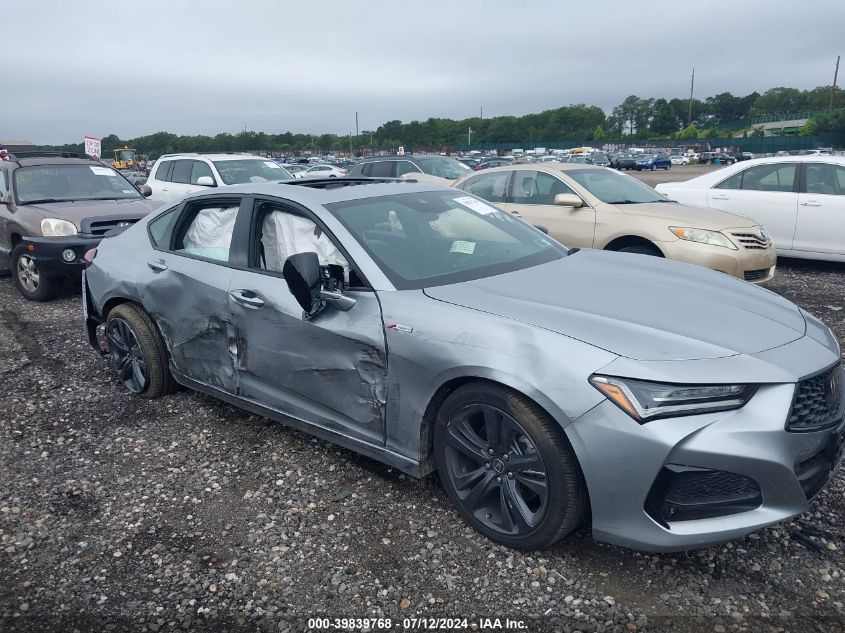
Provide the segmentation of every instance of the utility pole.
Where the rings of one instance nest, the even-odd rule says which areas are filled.
[[[694,84],[694,67],[692,71],[690,94],[688,110],[688,126],[692,125],[692,107]]]
[[[353,155],[353,147],[352,134],[350,131],[349,136],[349,145],[350,157],[354,156]]]
[[[483,120],[483,107],[481,107],[480,110],[480,120],[484,121]]]
[[[829,101],[829,110],[832,111],[834,106],[834,101],[835,95],[838,76],[838,72],[840,60],[840,56],[837,56],[837,61],[836,61],[834,77],[833,82],[831,89]]]
[[[355,146],[357,150],[358,142],[359,131],[358,118],[358,113],[356,110],[355,115]]]
[[[471,150],[471,135],[472,133],[471,126],[468,126],[468,147],[469,145]]]

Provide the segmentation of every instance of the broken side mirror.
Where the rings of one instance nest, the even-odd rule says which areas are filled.
[[[318,255],[314,252],[304,252],[289,256],[286,260],[283,267],[283,276],[289,289],[300,305],[307,316],[311,316],[317,312],[322,303],[321,296],[322,282]]]

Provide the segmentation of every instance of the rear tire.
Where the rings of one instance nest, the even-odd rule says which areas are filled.
[[[527,550],[546,548],[573,531],[583,519],[587,505],[587,495],[575,454],[557,423],[537,405],[515,391],[485,382],[473,382],[459,388],[446,399],[438,412],[434,435],[434,454],[438,472],[447,494],[467,523],[490,539],[510,547]]]
[[[63,284],[63,278],[48,276],[40,271],[37,262],[29,253],[24,244],[19,244],[12,252],[10,260],[12,276],[16,287],[22,296],[28,300],[42,302],[54,299],[59,293]]]
[[[116,307],[109,312],[106,322],[106,336],[112,367],[118,378],[130,392],[152,399],[171,393],[175,390],[175,382],[169,370],[167,350],[152,320],[141,307],[131,303],[124,303]]]

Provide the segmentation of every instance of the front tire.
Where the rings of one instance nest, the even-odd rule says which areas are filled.
[[[12,252],[10,263],[15,286],[23,297],[28,300],[42,302],[52,300],[58,295],[62,285],[63,278],[49,276],[41,272],[37,262],[23,244],[19,244]]]
[[[558,424],[537,405],[517,392],[484,382],[474,382],[460,387],[448,397],[439,410],[434,435],[434,453],[438,472],[447,494],[467,523],[490,539],[507,546],[527,550],[546,548],[573,531],[583,519],[587,504],[587,496],[575,455]]]
[[[138,306],[130,303],[124,303],[111,310],[107,317],[105,333],[111,362],[118,379],[131,392],[147,398],[157,398],[173,392],[175,383],[169,371],[166,348],[153,322],[144,310]]]

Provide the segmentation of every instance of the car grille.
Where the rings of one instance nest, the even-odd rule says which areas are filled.
[[[735,232],[731,235],[747,250],[752,250],[757,251],[766,250],[771,246],[772,242],[771,238],[765,238],[756,233],[740,232]]]
[[[767,269],[752,270],[744,272],[744,281],[757,281],[763,279],[768,276],[770,269],[766,268]]]
[[[786,431],[797,432],[815,431],[836,425],[843,419],[843,391],[845,380],[845,372],[841,363],[831,368],[801,381],[797,384],[794,398],[786,426]]]
[[[80,226],[81,232],[87,234],[97,236],[102,236],[112,229],[121,228],[132,225],[142,217],[135,214],[131,216],[105,216],[86,218],[81,221]]]

